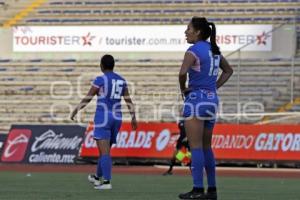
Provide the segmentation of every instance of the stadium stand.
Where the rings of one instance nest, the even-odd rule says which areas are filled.
[[[299,15],[300,9],[296,0],[291,1],[279,0],[269,1],[265,0],[249,1],[236,1],[232,0],[224,1],[192,1],[184,0],[178,1],[176,0],[147,1],[109,1],[89,0],[85,1],[67,0],[63,1],[49,0],[46,4],[36,10],[18,24],[27,24],[38,25],[51,24],[55,25],[60,24],[66,25],[83,24],[123,24],[124,22],[132,24],[167,24],[171,23],[179,24],[188,22],[191,16],[198,15],[204,15],[210,20],[222,23],[276,23],[291,22],[295,19],[299,21]],[[9,4],[8,8],[6,12],[15,12],[24,7],[24,3],[18,0],[18,4]]]
[[[1,108],[1,121],[0,125],[1,129],[7,129],[9,123],[20,122],[35,123],[39,122],[48,123],[69,123],[68,114],[70,105],[74,106],[80,99],[78,92],[83,96],[88,89],[91,81],[95,75],[99,70],[97,62],[83,61],[66,62],[60,61],[51,62],[34,60],[26,62],[10,61],[0,62],[0,82],[1,88],[0,93],[4,98],[0,100]],[[178,94],[177,77],[179,61],[167,62],[163,61],[133,62],[120,60],[117,64],[117,71],[121,73],[128,81],[134,101],[138,106],[138,116],[140,120],[147,121],[155,121],[159,120],[168,121],[175,121],[170,110],[177,109],[178,101],[181,97]],[[243,104],[249,102],[261,102],[266,108],[266,112],[275,110],[289,100],[289,91],[286,86],[290,84],[289,64],[289,60],[273,61],[252,61],[242,62],[240,78],[241,82],[240,91],[240,102]],[[235,73],[233,77],[219,92],[223,104],[222,109],[222,113],[230,113],[237,112],[237,92],[236,85],[237,77]],[[94,110],[95,103],[85,110],[84,117],[85,122],[91,119]],[[300,60],[296,60],[295,75],[299,77],[300,73]],[[295,95],[300,96],[300,89],[299,87],[294,90]],[[238,65],[233,59],[231,62],[234,68]],[[163,105],[163,109],[159,114],[158,107]],[[125,113],[125,119],[129,118],[128,113]],[[83,83],[78,88],[77,82]],[[300,82],[299,78],[294,81],[299,83]],[[149,112],[150,107],[153,112]],[[26,112],[26,118],[23,116]],[[221,119],[221,122],[226,121]]]

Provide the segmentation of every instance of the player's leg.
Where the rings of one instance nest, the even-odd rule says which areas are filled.
[[[195,118],[190,119],[185,121],[186,131],[187,136],[191,150],[192,158],[192,173],[194,185],[194,187],[199,188],[203,188],[203,169],[204,165],[203,144],[202,140],[203,136],[202,137],[203,130],[203,121],[200,120],[196,118]]]
[[[190,192],[182,194],[179,195],[179,198],[184,199],[205,199],[203,181],[204,156],[203,149],[203,137],[204,121],[199,119],[195,117],[191,118],[189,118],[185,120],[185,127],[186,133],[190,147],[192,156],[191,160],[191,165],[193,181],[193,190]]]
[[[116,138],[122,123],[121,119],[115,119],[111,114],[109,118],[110,119],[108,123],[107,124],[105,131],[102,131],[102,139],[98,140],[97,141],[97,145],[101,154],[100,162],[103,175],[103,181],[101,185],[97,187],[94,188],[99,189],[111,189],[112,187],[111,183],[112,173],[112,161],[110,153],[110,151],[112,144],[116,143]]]
[[[96,172],[95,174],[89,174],[88,177],[89,182],[93,183],[95,185],[93,186],[98,186],[102,184],[102,177],[103,175],[101,165],[101,153],[102,152],[98,151],[99,153],[99,157],[97,161],[97,165]]]
[[[213,132],[214,122],[208,121],[206,121],[205,124],[203,138],[203,146],[205,162],[205,169],[207,176],[208,189],[207,190],[207,199],[211,200],[215,200],[217,199],[216,180],[216,174],[215,159],[213,151],[211,147],[212,136]]]
[[[178,151],[177,148],[173,155],[171,160],[170,161],[169,168],[165,173],[164,171],[163,176],[170,175],[172,175],[173,166],[175,165],[176,161],[176,155]]]
[[[209,115],[209,119],[205,121],[204,126],[203,139],[203,143],[205,162],[205,168],[207,176],[208,188],[207,193],[206,195],[208,200],[215,200],[217,199],[216,180],[216,174],[215,159],[213,151],[211,146],[212,140],[213,129],[215,124],[218,104],[218,99],[216,98],[212,98],[214,99],[208,99],[206,100],[212,104],[211,106],[207,106],[207,113],[211,113]]]
[[[93,137],[97,144],[97,140],[106,139],[107,139],[110,133],[108,132],[106,127],[107,125],[107,115],[102,112],[96,112],[94,118],[94,124]],[[101,152],[98,146],[99,157],[97,163],[96,174],[91,174],[88,176],[88,180],[96,185],[96,186],[101,184],[103,176],[101,164]]]
[[[110,128],[111,124],[111,120],[107,112],[106,114],[101,113],[101,116],[99,113],[95,118],[94,138],[96,141],[100,156],[99,156],[97,168],[97,176],[102,176],[102,184],[94,188],[98,189],[111,189],[111,183],[110,185],[111,175],[111,165],[110,148],[110,143],[111,133]]]
[[[172,171],[174,166],[176,162],[176,155],[178,151],[176,150],[174,153],[174,154],[170,162],[169,169],[168,170],[168,174],[171,175],[172,175]]]
[[[111,173],[112,163],[110,153],[110,140],[108,139],[101,139],[96,141],[97,142],[97,146],[99,150],[100,153],[101,151],[100,162],[101,168],[103,176],[103,180],[102,184],[94,188],[99,189],[111,189],[112,187],[110,183],[111,179]]]
[[[99,156],[97,161],[97,165],[96,172],[97,173],[88,175],[88,180],[96,186],[98,186],[102,184],[103,174],[101,164],[101,152],[99,146],[98,148]],[[94,124],[95,124],[93,136],[97,144],[97,140],[103,139],[103,138],[106,134],[102,133],[105,132],[106,132],[104,127],[98,125],[96,120],[95,122],[94,120]]]
[[[180,122],[179,124],[180,136],[177,141],[176,148],[175,152],[174,152],[171,160],[170,161],[169,168],[164,174],[163,172],[164,177],[166,175],[172,175],[172,171],[177,159],[176,156],[181,149],[184,144],[183,145],[184,141],[185,137],[186,139],[185,130],[181,130],[184,129],[184,125],[183,124],[185,123]]]

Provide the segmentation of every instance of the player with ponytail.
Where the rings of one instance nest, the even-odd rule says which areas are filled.
[[[215,161],[213,152],[211,146],[212,135],[219,103],[217,89],[223,85],[230,77],[234,72],[226,60],[222,55],[216,42],[216,28],[214,23],[208,21],[202,17],[193,17],[190,22],[185,33],[187,42],[192,44],[186,52],[184,58],[179,74],[179,81],[181,92],[185,96],[183,114],[186,133],[190,147],[191,153],[191,164],[193,183],[193,189],[189,192],[178,195],[180,199],[196,199],[217,200],[217,192],[215,172]],[[207,176],[208,187],[207,192],[204,191],[203,178],[203,170],[205,169]],[[218,79],[218,73],[220,67],[222,72]],[[186,86],[187,74],[189,77],[188,86]],[[210,42],[207,42],[208,38],[210,38]]]

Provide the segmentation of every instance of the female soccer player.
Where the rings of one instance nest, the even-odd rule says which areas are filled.
[[[185,127],[188,140],[191,150],[192,158],[191,169],[192,167],[193,189],[189,192],[178,195],[180,199],[203,199],[216,200],[217,196],[215,174],[215,161],[213,152],[211,148],[212,133],[215,122],[215,117],[218,107],[218,98],[216,90],[224,84],[229,79],[233,72],[232,68],[221,54],[219,48],[216,43],[216,29],[214,23],[208,22],[206,18],[198,17],[193,17],[185,32],[187,42],[193,45],[186,51],[184,58],[179,74],[179,81],[181,92],[185,96],[184,105],[184,111],[183,115],[185,119]],[[207,193],[204,192],[203,179],[203,169],[205,168],[207,176],[208,186]],[[219,66],[222,70],[222,73],[217,81]],[[188,87],[185,86],[188,72],[189,78]],[[210,37],[210,42],[206,41]]]
[[[95,188],[100,190],[105,189],[112,189],[112,186],[110,182],[111,178],[111,173],[112,163],[110,153],[111,144],[116,143],[116,138],[122,122],[121,102],[121,98],[123,95],[125,102],[126,102],[132,118],[131,123],[133,130],[136,130],[137,126],[137,120],[136,122],[134,107],[130,97],[125,79],[113,71],[115,62],[113,57],[110,55],[104,55],[101,59],[100,67],[103,74],[102,76],[98,76],[93,82],[89,91],[85,98],[83,98],[79,105],[75,108],[70,117],[73,120],[78,111],[85,107],[92,99],[96,94],[98,97],[97,102],[97,106],[94,118],[94,134],[93,136],[96,141],[100,155],[98,162],[96,175],[89,175],[88,180],[96,184]]]

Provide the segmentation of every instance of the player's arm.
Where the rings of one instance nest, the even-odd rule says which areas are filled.
[[[136,130],[137,126],[137,123],[135,114],[135,110],[134,105],[132,101],[127,87],[124,90],[124,96],[123,96],[126,103],[131,116],[131,121],[132,129],[135,130]]]
[[[233,70],[232,68],[227,61],[223,56],[221,56],[220,67],[222,70],[222,72],[219,78],[218,79],[216,85],[217,83],[217,89],[221,87],[231,76],[233,74]]]
[[[196,59],[192,53],[188,52],[186,52],[184,56],[184,59],[182,64],[181,67],[179,74],[179,83],[181,92],[183,95],[190,90],[189,89],[188,87],[187,89],[185,84],[187,79],[187,73],[189,69],[189,67],[194,65],[196,61]]]
[[[72,119],[70,120],[74,120],[74,118],[78,112],[79,111],[85,107],[93,98],[98,92],[99,90],[99,88],[92,85],[89,91],[88,92],[88,93],[81,101],[76,107],[71,114],[70,118]]]

